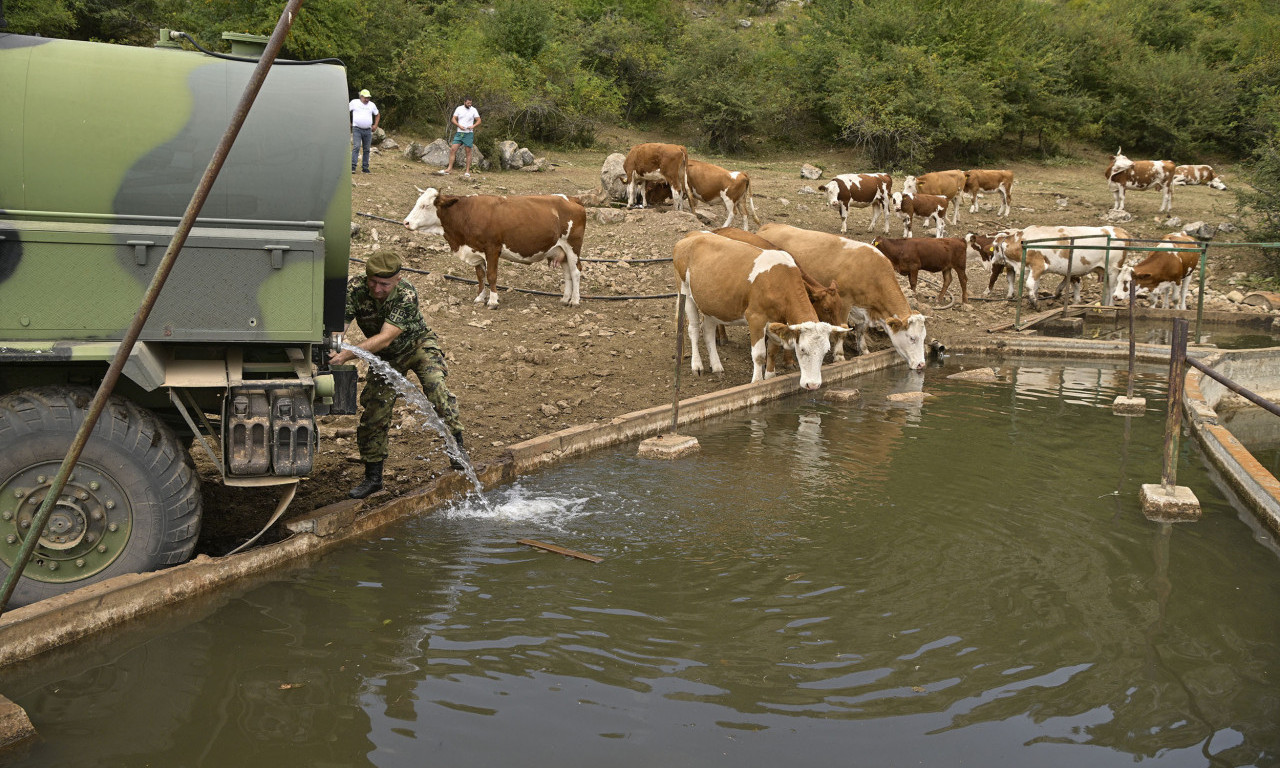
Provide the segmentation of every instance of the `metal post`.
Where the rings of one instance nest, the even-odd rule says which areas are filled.
[[[1164,442],[1164,456],[1162,476],[1162,490],[1167,495],[1173,495],[1176,484],[1177,457],[1179,449],[1182,410],[1181,406],[1188,328],[1189,322],[1183,318],[1176,318],[1173,323],[1170,357],[1167,414]]]
[[[1208,241],[1201,244],[1201,250],[1199,268],[1199,285],[1197,305],[1196,326],[1196,333],[1195,337],[1198,345],[1202,340],[1202,324],[1204,307],[1205,287],[1207,271],[1207,252],[1209,245]]]
[[[1072,282],[1072,274],[1075,246],[1075,238],[1073,237],[1068,239],[1068,256],[1067,273],[1065,279],[1065,294],[1062,302],[1063,306],[1062,318],[1066,318],[1067,314],[1066,309],[1071,303],[1072,298],[1074,294]]]
[[[1132,399],[1134,392],[1134,377],[1136,358],[1136,347],[1135,330],[1134,309],[1136,298],[1136,280],[1131,278],[1129,292],[1129,327],[1128,331],[1129,341],[1128,366],[1128,380],[1126,398]]]
[[[1026,263],[1026,248],[1025,244],[1021,244],[1020,268],[1017,277],[1017,289],[1015,302],[1015,319],[1013,327],[1015,331],[1021,331],[1020,318],[1021,308],[1024,291]],[[1006,264],[1007,262],[1007,245],[1006,247]]]
[[[672,411],[672,418],[670,432],[675,434],[678,424],[680,378],[683,356],[683,342],[685,331],[685,306],[686,300],[684,294],[679,294],[677,319],[674,388]]]
[[[245,89],[235,112],[203,175],[145,294],[142,303],[129,326],[56,475],[0,591],[0,614],[2,614],[47,525],[51,512],[86,444],[163,287],[241,128],[275,58],[278,54],[303,1],[289,0]]]

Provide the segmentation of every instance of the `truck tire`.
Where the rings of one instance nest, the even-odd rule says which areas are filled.
[[[199,478],[172,430],[150,412],[114,395],[105,407],[56,505],[9,604],[24,605],[122,574],[143,572],[183,562],[191,556],[200,529],[201,505]],[[26,389],[0,398],[0,580],[7,577],[31,525],[86,413],[94,392],[86,388],[57,386]]]

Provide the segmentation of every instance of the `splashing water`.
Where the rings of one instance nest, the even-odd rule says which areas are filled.
[[[496,495],[491,506],[479,507],[467,499],[456,502],[441,510],[443,517],[448,520],[457,521],[467,520],[515,525],[523,525],[545,530],[562,531],[577,518],[589,514],[588,505],[593,499],[589,496],[546,495],[530,491],[517,482]]]
[[[423,392],[381,358],[363,349],[343,343],[342,349],[349,351],[369,364],[370,368],[390,382],[396,391],[401,396],[426,418],[426,423],[438,432],[444,441],[446,453],[462,465],[464,473],[473,486],[473,492],[485,508],[489,508],[489,504],[482,495],[483,487],[467,455],[458,444],[451,432],[436,413],[434,407]]]

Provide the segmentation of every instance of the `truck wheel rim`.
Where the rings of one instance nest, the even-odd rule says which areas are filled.
[[[117,559],[126,548],[132,529],[132,508],[122,487],[106,472],[82,461],[78,464],[55,504],[44,532],[24,572],[24,576],[38,581],[59,583],[74,582],[99,573]],[[58,470],[61,462],[50,461],[33,464],[4,479],[0,487],[0,560],[12,567]]]

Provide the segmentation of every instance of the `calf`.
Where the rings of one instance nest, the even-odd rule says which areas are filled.
[[[1062,274],[1065,280],[1095,272],[1104,283],[1103,303],[1109,305],[1111,300],[1110,286],[1114,285],[1126,253],[1124,243],[1131,236],[1124,230],[1114,226],[1096,227],[1031,226],[997,240],[994,259],[1002,259],[1013,272],[1016,280],[1023,280],[1024,292],[1032,308],[1038,309],[1037,286],[1045,273]],[[1081,284],[1074,281],[1074,303],[1079,303]],[[1024,249],[1026,253],[1025,275],[1021,264]]]
[[[760,222],[751,195],[751,180],[745,172],[728,170],[712,164],[690,158],[688,162],[688,181],[693,197],[707,203],[719,199],[726,207],[727,217],[723,227],[730,227],[736,213],[741,216],[744,227],[749,227],[753,218],[758,228]]]
[[[856,337],[859,353],[867,349],[865,335],[868,324],[875,324],[888,335],[893,347],[912,369],[922,371],[924,367],[925,316],[911,309],[897,281],[893,267],[886,256],[870,245],[836,235],[772,223],[760,227],[760,236],[791,253],[797,264],[821,284],[834,283],[851,308],[849,317],[857,331]],[[843,360],[843,351],[838,349],[835,358]]]
[[[888,211],[889,196],[892,192],[892,177],[886,173],[874,174],[841,174],[819,188],[827,197],[828,203],[840,214],[842,222],[841,233],[847,232],[847,218],[851,207],[861,208],[870,206],[873,211],[868,231],[873,231],[876,225],[877,217],[883,215],[884,233],[889,232]]]
[[[986,235],[967,233],[964,239],[967,247],[966,254],[967,258],[971,256],[977,258],[981,266],[990,273],[989,283],[986,295],[991,294],[997,281],[1001,274],[1007,274],[1007,298],[1011,300],[1015,298],[1015,292],[1013,280],[1014,271],[1007,267],[1003,260],[998,262],[994,261],[995,247],[999,238],[1009,236],[1004,231],[993,235]]]
[[[1195,239],[1180,232],[1166,235],[1156,251],[1152,251],[1145,259],[1133,266],[1126,265],[1120,270],[1113,295],[1113,301],[1127,300],[1131,281],[1136,283],[1138,291],[1151,291],[1152,307],[1162,303],[1163,308],[1170,308],[1173,293],[1180,290],[1178,309],[1185,310],[1190,283],[1199,265],[1202,249]]]
[[[403,223],[409,230],[441,235],[445,238],[453,254],[476,270],[478,285],[477,303],[487,302],[489,309],[498,307],[497,266],[499,258],[526,264],[546,260],[549,264],[562,266],[564,274],[563,304],[577,306],[580,302],[580,271],[577,265],[581,254],[586,218],[584,206],[561,195],[529,196],[503,196],[481,195],[459,197],[442,194],[434,188],[424,189]]]
[[[1125,190],[1130,189],[1143,190],[1153,188],[1162,191],[1162,201],[1158,212],[1171,212],[1172,190],[1175,167],[1172,161],[1165,160],[1155,161],[1133,161],[1123,155],[1119,148],[1116,155],[1111,155],[1105,174],[1114,199],[1113,211],[1124,211],[1125,199]]]
[[[923,174],[918,177],[909,176],[904,179],[903,192],[937,195],[947,198],[949,204],[954,202],[954,209],[952,213],[951,223],[956,224],[958,220],[958,211],[961,204],[961,195],[966,183],[965,172],[957,169]]]
[[[688,156],[686,148],[680,145],[657,143],[644,143],[632,147],[625,158],[623,166],[624,173],[618,178],[628,185],[628,207],[634,206],[637,181],[661,181],[670,185],[674,207],[679,210],[683,201],[689,201]],[[647,205],[644,186],[640,185],[642,207]]]
[[[970,170],[965,172],[964,192],[970,196],[971,200],[970,213],[978,213],[977,197],[979,192],[988,191],[998,191],[1001,196],[1001,203],[997,212],[998,217],[1008,215],[1011,210],[1010,206],[1011,190],[1013,182],[1013,172],[1008,170]]]
[[[1173,186],[1205,185],[1218,190],[1226,190],[1227,188],[1221,177],[1208,165],[1179,165],[1174,168]]]
[[[696,375],[704,370],[697,342],[699,328],[706,343],[713,373],[724,372],[715,344],[714,327],[721,324],[748,324],[751,343],[754,382],[773,376],[773,370],[766,370],[766,338],[795,353],[800,369],[800,384],[807,389],[817,389],[821,384],[821,364],[831,346],[830,333],[849,330],[819,320],[793,257],[781,250],[766,250],[708,232],[693,232],[676,243],[672,254],[680,300],[685,302],[691,346],[691,368]]]
[[[873,247],[879,249],[892,263],[898,273],[907,276],[911,290],[916,291],[918,273],[921,269],[931,272],[942,272],[943,284],[938,295],[939,302],[947,294],[954,272],[961,287],[961,304],[967,304],[966,241],[958,238],[910,239],[896,239],[877,237],[872,243]]]
[[[898,192],[891,195],[891,208],[903,218],[903,238],[911,237],[913,218],[918,216],[924,219],[927,226],[931,218],[935,224],[935,237],[943,237],[945,216],[949,199],[937,195],[903,192]]]

